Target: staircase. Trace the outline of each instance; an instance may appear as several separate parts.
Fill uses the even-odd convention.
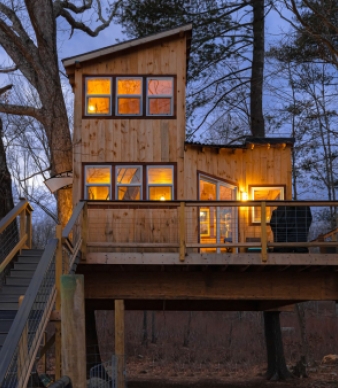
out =
[[[20,254],[13,264],[14,268],[10,270],[10,273],[6,275],[4,285],[0,291],[0,351],[2,347],[19,307],[18,301],[20,296],[25,294],[26,291],[36,269],[42,254],[44,250],[29,249],[31,250],[22,250]]]

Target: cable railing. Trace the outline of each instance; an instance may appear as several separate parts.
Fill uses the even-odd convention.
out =
[[[58,239],[53,239],[47,245],[25,295],[21,303],[20,307],[0,352],[0,387],[7,388],[25,387],[28,381],[45,328],[49,320],[51,312],[53,308],[56,296],[55,283],[55,259],[58,243]]]
[[[111,253],[117,254],[130,252],[135,253],[178,253],[182,262],[190,253],[215,254],[260,254],[262,261],[266,262],[270,253],[307,253],[316,249],[326,247],[337,248],[338,244],[335,238],[319,240],[315,237],[331,229],[331,225],[338,225],[338,201],[267,201],[133,201],[129,202],[105,201],[87,201],[87,251],[93,258],[96,254]]]
[[[26,199],[21,199],[19,203],[0,221],[0,273],[4,271],[4,270],[11,261],[22,248],[31,248],[31,242],[32,232],[31,217],[32,207]]]

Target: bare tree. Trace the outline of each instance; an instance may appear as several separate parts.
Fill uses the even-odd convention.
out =
[[[75,29],[80,30],[93,37],[109,25],[114,15],[115,8],[109,8],[108,14],[102,9],[101,0],[84,0],[83,2],[54,0],[1,0],[0,5],[0,45],[5,51],[13,63],[9,68],[1,70],[4,72],[15,71],[20,73],[36,91],[40,102],[32,106],[29,102],[20,104],[9,102],[0,103],[0,112],[12,115],[29,116],[39,121],[44,129],[51,157],[51,174],[58,174],[72,169],[72,146],[67,113],[62,91],[59,73],[57,46],[57,37],[56,18],[63,18],[68,24],[72,35]],[[62,224],[66,223],[71,211],[71,189],[63,189],[58,192],[58,201],[59,219]],[[81,21],[86,12],[97,13],[98,25],[93,29]],[[13,86],[8,84],[5,88],[9,89]]]

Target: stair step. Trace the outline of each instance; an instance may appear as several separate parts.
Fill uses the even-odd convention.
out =
[[[0,293],[0,303],[18,303],[19,297],[18,295],[9,294],[7,295],[1,295]]]
[[[0,346],[2,346],[4,342],[7,335],[8,334],[0,334]]]
[[[37,263],[14,263],[14,270],[29,271],[35,271],[37,267]]]
[[[16,295],[18,298],[20,295],[24,295],[27,290],[27,286],[20,286],[4,285],[1,291],[0,292],[0,298],[4,295]]]
[[[20,278],[8,277],[10,278],[6,278],[6,285],[15,286],[28,286],[31,280],[31,278]]]
[[[10,311],[6,310],[8,311],[0,311],[0,320],[3,320],[14,319],[16,315],[16,311]]]
[[[17,263],[34,264],[38,264],[40,260],[41,256],[24,256],[20,255],[19,257],[18,255]]]
[[[1,310],[10,311],[17,311],[19,309],[19,305],[18,302],[8,303],[2,303],[2,301],[0,301],[0,312]]]
[[[41,256],[44,251],[43,249],[24,249],[23,251],[22,249],[21,255],[26,256],[38,256],[42,257]]]
[[[8,333],[13,322],[13,319],[1,319],[0,322],[0,333],[5,334],[7,334]]]
[[[15,270],[11,270],[10,275],[9,277],[18,278],[32,279],[33,276],[35,271],[27,271]]]

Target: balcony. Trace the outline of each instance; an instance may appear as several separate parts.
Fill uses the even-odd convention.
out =
[[[328,201],[209,201],[136,201],[132,202],[102,201],[86,201],[83,212],[82,226],[83,247],[86,252],[84,264],[99,264],[178,265],[182,264],[227,266],[232,265],[248,267],[252,265],[313,266],[338,266],[338,256],[330,254],[337,252],[338,244],[337,240],[338,202]]]

